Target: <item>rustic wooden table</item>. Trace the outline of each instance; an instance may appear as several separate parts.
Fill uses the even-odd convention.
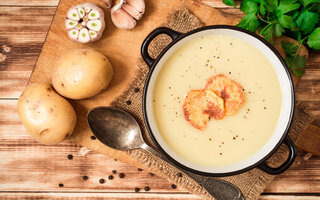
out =
[[[135,167],[122,163],[104,155],[92,152],[86,152],[86,149],[79,147],[68,141],[63,142],[54,146],[45,146],[38,143],[29,136],[20,122],[16,108],[17,100],[26,85],[45,39],[49,26],[58,4],[58,0],[0,0],[0,7],[0,150],[0,199],[118,199],[200,199],[195,195],[190,194],[182,188],[172,188],[171,183],[166,180],[144,171],[140,171]],[[261,196],[260,200],[311,200],[320,199],[320,157],[312,157],[305,152],[299,150],[299,155],[291,168],[286,172],[275,179]],[[306,72],[297,89],[297,99],[308,103],[309,107],[308,111],[320,119],[320,53],[311,55]],[[239,10],[224,6],[220,0],[201,0],[204,2],[222,11],[238,15],[242,15]],[[120,178],[118,173],[124,173],[126,177]],[[100,178],[105,180],[104,184],[99,183]],[[315,124],[320,125],[320,120],[315,120]],[[109,175],[113,175],[113,180],[108,180]],[[147,185],[151,189],[148,191],[144,190]],[[135,188],[140,188],[139,192],[135,193]],[[68,155],[72,155],[73,159],[68,159]],[[111,174],[113,170],[117,170],[116,174]],[[84,180],[85,175],[88,179]]]

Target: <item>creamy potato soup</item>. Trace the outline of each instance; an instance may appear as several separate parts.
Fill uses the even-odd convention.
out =
[[[163,66],[158,76],[154,87],[153,96],[153,108],[157,126],[159,131],[163,138],[172,150],[185,159],[196,164],[206,166],[227,166],[243,160],[260,150],[267,142],[275,130],[278,122],[280,112],[282,96],[278,79],[275,71],[272,65],[268,60],[258,49],[244,41],[229,36],[217,35],[206,36],[193,40],[187,43],[170,57]],[[203,89],[208,79],[218,74],[223,74],[242,85],[245,97],[245,101],[233,116],[226,116],[221,120],[211,119],[205,129],[200,130],[191,125],[185,118],[183,108],[183,104],[187,94],[191,90]]]

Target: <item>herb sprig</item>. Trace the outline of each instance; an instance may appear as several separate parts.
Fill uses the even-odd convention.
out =
[[[237,26],[261,34],[268,41],[273,44],[273,37],[279,37],[283,35],[296,39],[300,45],[289,43],[282,41],[282,47],[284,48],[286,55],[286,62],[288,66],[297,76],[301,77],[304,72],[303,68],[305,67],[306,59],[304,56],[300,56],[298,52],[302,44],[308,45],[310,49],[319,50],[320,48],[320,22],[319,18],[320,8],[320,0],[242,0],[239,9],[244,12],[245,16],[242,18]],[[227,5],[236,6],[235,0],[222,0]]]

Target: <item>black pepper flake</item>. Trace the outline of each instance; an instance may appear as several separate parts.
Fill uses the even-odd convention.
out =
[[[108,178],[110,180],[112,180],[114,177],[111,175],[109,175]]]
[[[115,174],[118,172],[116,170],[112,170],[112,173]]]
[[[119,176],[119,178],[124,178],[125,176],[125,174],[124,173],[120,173]]]
[[[178,187],[174,184],[172,184],[171,187],[172,189],[176,189]]]
[[[69,160],[73,159],[73,157],[70,153],[67,157]]]
[[[60,183],[59,186],[60,187],[64,187],[64,184]]]
[[[263,108],[266,109],[266,107]]]
[[[241,139],[244,140],[244,138]]]
[[[212,141],[212,138],[209,138],[209,141]]]
[[[114,159],[114,161],[117,161],[117,159]]]
[[[135,88],[134,91],[136,93],[137,93],[141,90],[139,88]]]
[[[202,47],[199,48],[202,49]]]
[[[126,103],[127,105],[131,105],[131,101],[129,100],[127,100]]]
[[[224,144],[224,142],[221,143]]]
[[[150,189],[149,185],[148,187],[147,185],[144,189],[145,191],[149,191]]]
[[[139,192],[140,190],[140,188],[135,188],[135,192]]]
[[[179,177],[182,177],[183,176],[182,173],[177,173],[178,178]]]
[[[88,176],[83,176],[82,179],[84,180],[88,180]]]
[[[231,74],[231,72],[228,73]]]
[[[144,171],[140,168],[138,168],[138,171]]]
[[[237,137],[233,137],[234,141],[236,138]]]
[[[222,155],[222,153],[219,154]]]
[[[94,136],[89,137],[92,139],[90,140],[96,140],[96,137]]]

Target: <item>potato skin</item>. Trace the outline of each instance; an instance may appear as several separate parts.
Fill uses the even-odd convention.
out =
[[[65,99],[56,93],[50,84],[41,82],[42,83],[35,83],[29,84],[23,93],[20,97],[18,103],[18,112],[21,120],[24,125],[31,136],[39,142],[46,145],[53,145],[58,143],[62,141],[67,135],[71,135],[73,131],[76,124],[77,119],[76,114],[71,104]]]
[[[108,59],[101,53],[92,49],[76,49],[69,52],[62,57],[58,60],[57,65],[54,69],[52,75],[52,83],[57,92],[63,96],[72,99],[82,99],[91,97],[97,94],[108,87],[113,75],[113,70],[111,65]]]

